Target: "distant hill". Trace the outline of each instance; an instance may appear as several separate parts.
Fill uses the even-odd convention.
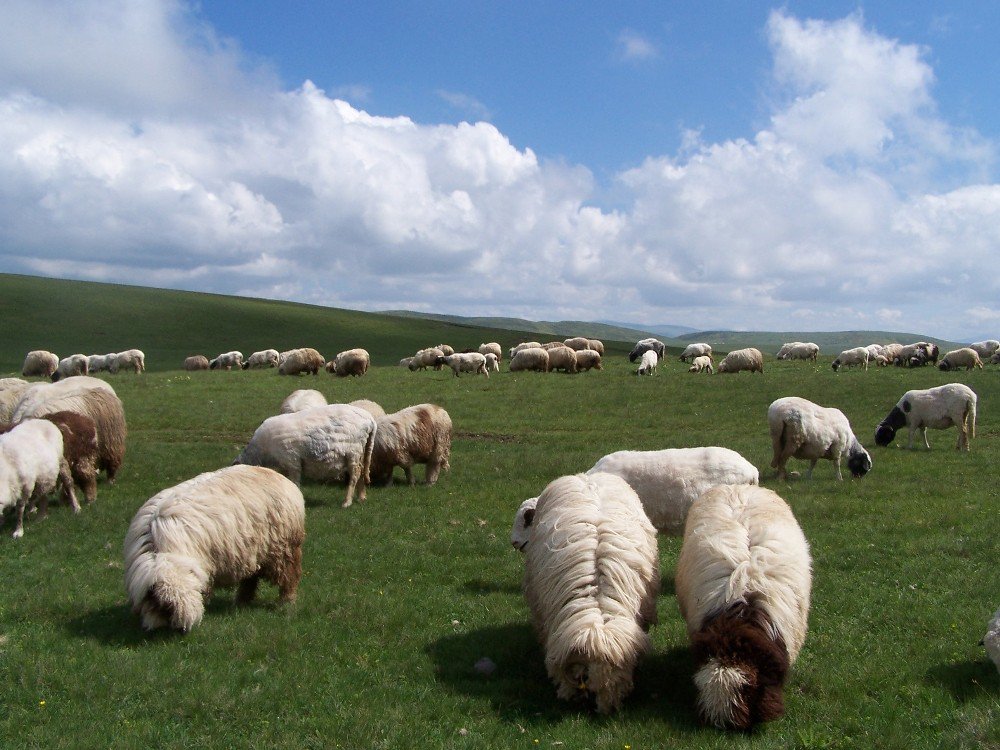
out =
[[[601,323],[625,329],[651,333],[658,338],[678,338],[686,334],[697,333],[699,329],[687,326],[663,324],[649,325],[632,324],[624,322],[604,320]]]
[[[758,348],[766,355],[775,353],[784,342],[801,341],[816,343],[823,355],[835,355],[848,348],[876,343],[900,342],[904,344],[922,341],[936,343],[944,350],[956,349],[960,344],[924,335],[910,333],[875,331],[805,332],[755,332],[733,331],[704,331],[684,335],[678,338],[683,342],[703,341],[711,344],[715,350],[728,351],[752,346]]]

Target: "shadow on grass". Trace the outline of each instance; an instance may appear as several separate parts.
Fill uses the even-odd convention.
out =
[[[600,721],[605,717],[592,712],[582,705],[561,701],[545,671],[543,652],[529,623],[495,626],[443,637],[427,645],[426,651],[434,663],[436,679],[447,688],[467,696],[488,699],[500,719],[522,725],[548,725],[578,714],[592,715],[593,720]],[[661,721],[678,728],[694,730],[700,726],[695,715],[695,692],[691,678],[693,667],[689,649],[685,647],[651,655],[641,662],[635,674],[635,687],[616,715],[621,718],[645,721]],[[495,671],[489,676],[477,673],[474,665],[485,656],[495,664]]]
[[[501,593],[508,594],[520,594],[522,589],[519,582],[503,581],[491,581],[480,579],[474,579],[464,582],[463,587],[466,591],[477,594]]]
[[[984,654],[983,660],[961,662],[936,665],[928,669],[924,679],[947,689],[957,701],[963,703],[984,693],[1000,693],[997,680],[997,669]]]

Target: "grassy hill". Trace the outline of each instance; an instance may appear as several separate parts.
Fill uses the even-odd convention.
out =
[[[833,356],[848,348],[876,343],[900,342],[904,344],[920,341],[936,343],[945,351],[959,347],[958,343],[919,334],[896,332],[874,331],[804,332],[755,332],[733,331],[703,331],[698,333],[686,334],[678,337],[681,342],[697,342],[704,341],[712,344],[714,350],[725,351],[753,346],[758,348],[766,355],[773,355],[784,343],[794,341],[804,341],[816,343],[823,354]]]

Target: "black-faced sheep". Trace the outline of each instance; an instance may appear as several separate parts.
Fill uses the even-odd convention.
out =
[[[937,367],[943,371],[957,370],[964,367],[967,371],[976,368],[983,369],[983,364],[979,355],[975,350],[970,347],[966,347],[951,351],[945,354],[938,363]]]
[[[32,350],[26,356],[22,368],[22,376],[27,377],[38,376],[48,378],[52,376],[56,371],[59,365],[59,358],[54,354],[45,350]]]
[[[759,486],[715,487],[696,499],[688,515],[682,547],[678,561],[675,585],[680,612],[685,619],[695,662],[698,712],[706,722],[719,727],[749,730],[759,723],[777,718],[784,714],[783,688],[788,670],[796,660],[806,638],[811,588],[811,563],[807,541],[787,504],[775,493]]]
[[[614,712],[632,689],[635,665],[650,650],[649,627],[656,623],[656,598],[660,587],[659,558],[655,533],[634,491],[619,477],[605,474],[565,476],[551,482],[539,496],[534,516],[532,541],[525,549],[524,593],[530,609],[533,625],[544,650],[546,670],[562,700],[593,700],[600,713]]]
[[[406,408],[378,419],[370,472],[372,484],[391,485],[394,466],[403,467],[409,486],[415,483],[412,466],[419,463],[425,464],[425,483],[431,485],[436,482],[441,471],[450,469],[449,465],[452,431],[452,421],[446,410],[434,404],[426,403]]]
[[[746,370],[746,371],[763,373],[763,354],[757,349],[752,347],[729,352],[723,360],[719,363],[718,370],[719,373],[734,373]]]
[[[140,616],[145,630],[168,626],[186,633],[202,620],[205,599],[215,587],[238,585],[236,601],[240,605],[253,600],[260,578],[277,585],[282,603],[294,601],[302,572],[302,546],[305,535],[305,508],[302,493],[292,482],[270,469],[250,466],[235,466],[205,473],[156,494],[140,507],[132,520],[124,542],[125,584],[132,610]]]
[[[905,425],[909,432],[908,448],[912,449],[914,433],[918,430],[922,432],[925,448],[930,449],[927,439],[927,428],[944,429],[954,426],[958,427],[959,433],[956,449],[970,450],[970,438],[975,436],[977,394],[970,388],[958,382],[922,390],[907,391],[876,429],[875,436],[876,444],[883,447],[888,445],[894,440],[896,431]]]
[[[47,420],[32,419],[17,425],[0,435],[0,516],[8,508],[14,508],[16,521],[12,538],[20,538],[24,533],[23,524],[24,510],[37,501],[43,516],[47,513],[48,495],[53,492],[60,481],[67,490],[72,508],[77,513],[80,509],[73,490],[73,484],[68,465],[64,456],[62,434],[56,426]]]
[[[659,359],[663,359],[665,352],[665,343],[654,338],[647,338],[638,341],[628,356],[629,362],[633,363],[643,355],[647,351],[655,351]]]
[[[842,481],[841,462],[845,458],[852,476],[861,478],[873,468],[871,458],[854,435],[847,418],[839,409],[823,407],[800,397],[786,397],[775,400],[768,409],[767,416],[773,451],[771,467],[777,469],[777,477],[782,480],[786,478],[786,463],[791,457],[811,461],[807,474],[810,479],[818,459],[823,458],[833,461],[837,479]]]
[[[186,371],[197,371],[210,369],[210,364],[208,358],[203,355],[194,355],[184,359],[183,368]]]
[[[367,371],[370,365],[370,355],[365,349],[355,348],[338,353],[335,358],[325,365],[327,372],[341,377],[356,376],[363,376]]]
[[[712,356],[712,347],[706,343],[693,343],[686,347],[679,357],[680,361],[686,362],[700,356]]]
[[[509,363],[509,372],[528,371],[549,372],[549,359],[548,352],[538,346],[520,350],[513,354]]]

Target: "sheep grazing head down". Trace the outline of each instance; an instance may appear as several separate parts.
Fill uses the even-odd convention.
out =
[[[906,425],[906,417],[903,410],[896,406],[890,412],[887,416],[877,427],[875,433],[875,441],[878,446],[885,447],[892,443],[895,438],[896,431]],[[904,402],[904,408],[909,406],[908,402]]]
[[[529,541],[531,533],[530,528],[533,521],[538,497],[525,500],[521,505],[516,513],[511,534],[511,542],[515,549],[523,552]]]

